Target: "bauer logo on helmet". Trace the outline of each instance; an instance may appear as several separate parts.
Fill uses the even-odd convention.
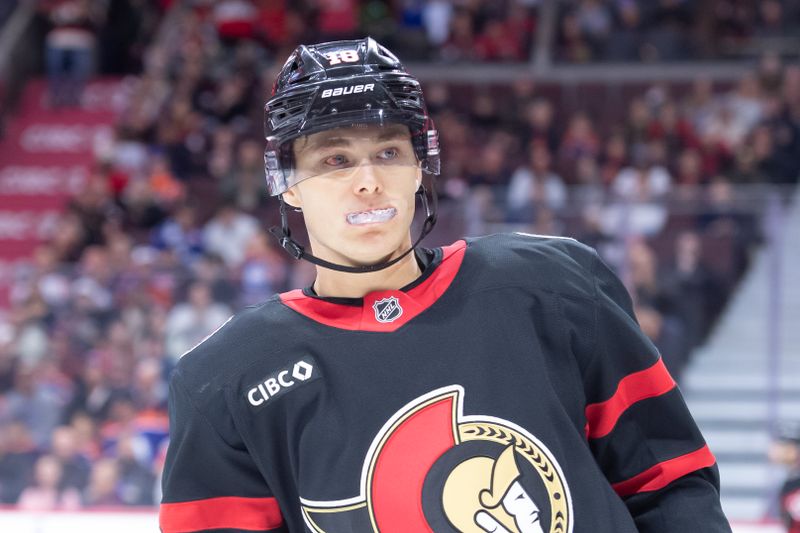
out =
[[[321,98],[326,98],[344,95],[363,93],[369,92],[374,90],[374,84],[359,84],[342,87],[339,87],[331,89],[326,89],[322,91]]]

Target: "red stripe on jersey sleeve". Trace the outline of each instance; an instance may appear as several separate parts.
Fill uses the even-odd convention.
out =
[[[707,445],[695,451],[672,459],[661,462],[639,474],[627,480],[613,484],[612,486],[619,496],[624,497],[639,493],[659,490],[674,481],[694,471],[711,466],[717,462]]]
[[[159,516],[160,527],[163,533],[180,533],[219,529],[238,529],[258,531],[266,531],[279,527],[284,523],[276,498],[218,497],[186,502],[161,504]]]
[[[588,438],[596,439],[608,435],[612,430],[623,413],[632,405],[642,400],[662,395],[673,389],[676,384],[664,365],[663,361],[660,357],[654,365],[644,370],[630,374],[621,380],[613,396],[604,402],[590,404],[585,408],[586,424],[585,431]]]

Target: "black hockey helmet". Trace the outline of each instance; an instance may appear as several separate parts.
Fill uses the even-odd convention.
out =
[[[437,133],[428,114],[418,80],[408,73],[395,55],[370,37],[360,40],[338,41],[298,47],[286,61],[274,85],[271,98],[265,104],[265,135],[267,142],[265,157],[266,175],[270,194],[274,196],[281,194],[304,178],[293,172],[292,141],[297,138],[330,129],[360,124],[377,124],[400,123],[409,128],[415,153],[423,171],[438,175],[440,165]]]
[[[430,205],[423,185],[417,190],[427,215],[420,235],[409,251],[389,262],[358,267],[331,264],[306,252],[302,246],[292,239],[282,194],[297,183],[311,176],[302,174],[295,169],[292,146],[294,139],[331,129],[370,124],[401,124],[408,127],[419,168],[429,174],[438,175],[440,170],[438,134],[429,116],[418,80],[409,74],[395,55],[370,37],[359,40],[337,41],[297,47],[283,66],[273,87],[271,96],[265,105],[265,135],[267,143],[264,159],[269,195],[279,196],[282,226],[270,230],[290,254],[327,268],[353,273],[377,271],[390,266],[412,251],[432,228],[436,220],[436,193],[432,186]]]

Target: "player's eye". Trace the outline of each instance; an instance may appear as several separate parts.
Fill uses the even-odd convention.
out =
[[[387,148],[382,150],[378,153],[378,157],[383,160],[391,160],[396,159],[400,156],[398,148]]]
[[[344,167],[347,163],[347,159],[344,155],[337,154],[326,158],[324,161],[324,165],[328,167],[337,168]]]

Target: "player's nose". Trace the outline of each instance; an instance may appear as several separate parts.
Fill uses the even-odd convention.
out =
[[[383,191],[383,185],[382,181],[373,165],[369,164],[364,164],[356,167],[353,182],[353,189],[356,194],[375,194]]]

